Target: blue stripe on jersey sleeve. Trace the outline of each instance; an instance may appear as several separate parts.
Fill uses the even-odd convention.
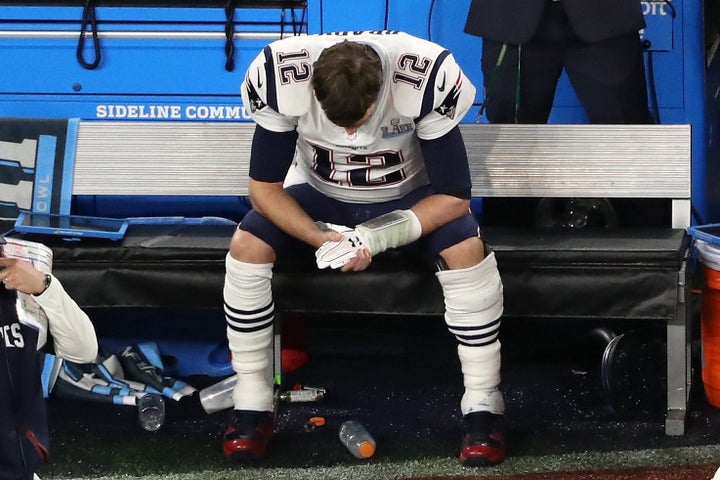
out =
[[[423,96],[421,110],[416,122],[420,120],[433,110],[434,104],[434,98],[435,94],[434,87],[438,72],[443,62],[451,53],[447,50],[443,50],[437,58],[430,73]]]

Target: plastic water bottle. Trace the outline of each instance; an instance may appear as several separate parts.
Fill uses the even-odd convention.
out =
[[[341,441],[354,456],[361,459],[370,458],[375,452],[376,444],[374,439],[362,424],[354,420],[348,420],[343,423],[339,430],[339,437]]]
[[[325,388],[319,387],[302,387],[302,388],[285,391],[280,394],[279,399],[284,402],[292,403],[301,402],[317,402],[323,400],[326,392]]]
[[[138,419],[141,426],[145,430],[153,432],[159,430],[164,423],[165,417],[165,406],[163,398],[161,396],[154,394],[145,394],[137,399]]]
[[[232,394],[237,381],[237,375],[232,375],[217,383],[202,389],[199,394],[202,407],[206,413],[211,414],[229,408],[233,407],[233,401]]]

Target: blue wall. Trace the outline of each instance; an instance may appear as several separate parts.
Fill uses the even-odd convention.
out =
[[[101,60],[97,70],[83,69],[76,57],[82,9],[78,7],[0,6],[0,54],[0,117],[79,117],[85,119],[248,121],[237,90],[245,69],[256,53],[282,30],[288,35],[293,31],[291,12],[286,9],[283,23],[280,9],[238,9],[236,13],[235,70],[226,71],[225,11],[221,8],[97,7]],[[702,2],[695,0],[673,0],[670,5],[661,0],[643,2],[648,26],[643,36],[651,45],[646,55],[652,96],[661,123],[690,123],[693,127],[693,199],[697,223],[720,222],[720,202],[715,168],[707,158],[708,135],[713,135],[706,124],[705,64]],[[307,12],[295,11],[296,29],[313,33],[342,30],[399,29],[438,42],[452,51],[470,78],[479,88],[482,84],[480,65],[481,39],[462,32],[470,0],[308,0]],[[588,121],[566,78],[561,79],[550,121],[554,123],[584,123]],[[478,114],[481,98],[476,98],[476,105],[463,122],[486,122]],[[95,59],[89,34],[83,54],[87,61]]]

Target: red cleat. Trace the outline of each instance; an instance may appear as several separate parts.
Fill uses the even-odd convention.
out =
[[[223,441],[223,452],[225,456],[235,461],[244,462],[255,460],[263,456],[274,433],[274,416],[272,412],[266,412],[242,410],[233,410]]]
[[[474,412],[464,416],[466,432],[461,447],[460,458],[462,465],[474,467],[499,465],[506,457],[506,452],[502,427],[503,416],[487,412]]]

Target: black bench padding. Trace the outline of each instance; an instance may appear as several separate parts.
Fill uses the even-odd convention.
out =
[[[505,290],[505,317],[633,319],[671,321],[676,312],[679,271],[687,257],[688,237],[682,229],[555,230],[520,227],[484,227],[484,235],[496,254]],[[90,239],[70,242],[58,238],[30,236],[24,238],[45,242],[54,249],[54,272],[82,307],[144,307],[221,308],[225,256],[234,225],[133,225],[122,242]],[[279,310],[300,312],[441,315],[444,311],[441,291],[433,272],[405,254],[394,251],[379,255],[367,271],[346,273],[315,269],[312,259],[286,258],[276,266],[274,277],[274,296]]]
[[[689,242],[686,232],[681,229],[601,229],[557,230],[504,228],[500,229],[486,228],[486,237],[496,251],[505,291],[505,316],[527,317],[631,319],[672,321],[677,315],[679,273],[687,259]]]

